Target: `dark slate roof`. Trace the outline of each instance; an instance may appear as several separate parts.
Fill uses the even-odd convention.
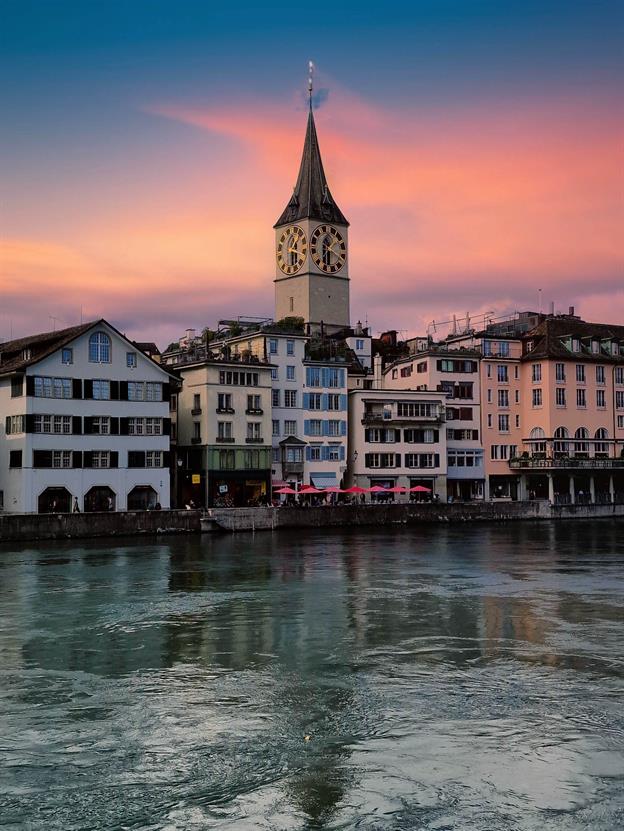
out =
[[[624,355],[613,355],[603,349],[598,353],[591,352],[591,339],[624,342],[624,326],[618,325],[592,323],[569,317],[548,317],[524,336],[525,342],[532,341],[534,345],[532,351],[527,351],[522,360],[531,361],[541,358],[557,358],[571,360],[581,358],[599,363],[609,362],[624,363]],[[574,352],[567,348],[564,342],[567,337],[574,337],[580,339],[582,352]]]
[[[153,342],[141,342],[133,341],[133,344],[141,351],[149,355],[154,354],[161,355],[160,351],[157,345]]]
[[[6,342],[0,344],[0,376],[18,371],[22,371],[66,345],[101,321],[92,321],[87,323],[57,331],[38,334]],[[30,350],[30,358],[24,358],[24,350]]]
[[[285,225],[304,219],[311,219],[346,226],[350,225],[333,199],[324,172],[312,109],[310,109],[302,158],[297,181],[293,194],[285,209],[277,221],[274,227]]]

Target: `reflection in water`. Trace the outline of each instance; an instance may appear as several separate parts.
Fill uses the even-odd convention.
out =
[[[624,550],[617,522],[356,531],[302,536],[289,533],[170,539],[102,547],[95,543],[49,545],[43,550],[6,551],[0,555],[0,813],[6,828],[58,829],[349,828],[380,829],[501,828],[615,828],[622,801],[624,718],[621,707],[624,621]]]

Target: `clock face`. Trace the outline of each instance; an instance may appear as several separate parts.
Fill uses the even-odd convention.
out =
[[[318,268],[329,274],[337,273],[344,265],[346,260],[346,244],[340,232],[334,227],[330,225],[320,225],[314,231],[311,238],[311,256]]]
[[[277,260],[279,268],[286,274],[290,275],[295,273],[300,270],[306,259],[308,245],[306,237],[302,229],[298,226],[289,226],[282,233],[279,238],[277,249]]]

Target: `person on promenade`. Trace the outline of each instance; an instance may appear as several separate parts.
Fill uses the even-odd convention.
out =
[[[78,502],[77,497],[74,497],[74,501],[72,509],[72,512],[77,513],[81,512],[80,511],[80,510]]]

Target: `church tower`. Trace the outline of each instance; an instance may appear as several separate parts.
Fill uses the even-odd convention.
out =
[[[302,317],[314,329],[318,329],[322,321],[328,331],[333,331],[350,326],[348,259],[348,222],[332,197],[324,172],[313,114],[310,85],[310,106],[302,159],[293,195],[275,225],[276,278],[275,283],[275,320],[290,316]]]

